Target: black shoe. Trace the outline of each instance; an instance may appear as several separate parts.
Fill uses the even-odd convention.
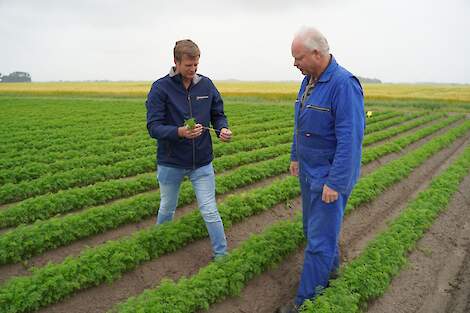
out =
[[[277,313],[299,313],[298,308],[294,303],[291,303],[284,305],[277,309],[276,312]]]
[[[333,270],[331,273],[330,271],[329,279],[332,280],[337,279],[339,276],[338,270],[337,269]]]

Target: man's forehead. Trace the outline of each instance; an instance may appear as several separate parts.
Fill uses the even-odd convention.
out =
[[[306,54],[306,52],[305,48],[301,45],[294,45],[293,43],[292,48],[292,55],[295,57],[300,57]]]

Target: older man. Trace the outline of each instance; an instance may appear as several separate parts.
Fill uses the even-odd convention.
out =
[[[226,254],[227,246],[223,223],[216,206],[214,170],[212,166],[213,154],[211,137],[209,131],[209,125],[214,127],[221,141],[229,141],[232,134],[228,127],[227,119],[224,113],[222,98],[211,80],[204,76],[196,74],[200,56],[200,51],[197,45],[191,39],[177,41],[174,50],[174,60],[175,66],[170,69],[170,73],[153,83],[146,102],[147,112],[147,126],[150,136],[158,140],[157,161],[157,174],[161,197],[157,220],[158,225],[172,220],[176,209],[181,182],[185,176],[189,177],[195,191],[200,210],[204,220],[212,243],[213,257],[217,258]],[[194,126],[184,122],[191,119],[195,119]]]
[[[344,210],[349,196],[360,175],[361,149],[365,126],[363,92],[359,81],[355,76],[339,65],[330,53],[327,39],[315,28],[303,28],[294,38],[291,48],[294,64],[305,76],[302,82],[295,105],[295,125],[291,155],[290,173],[299,177],[301,186],[304,233],[307,239],[300,285],[294,302],[280,309],[279,312],[297,312],[299,306],[307,299],[313,299],[319,290],[327,286],[330,275],[339,268],[339,251],[338,242]]]

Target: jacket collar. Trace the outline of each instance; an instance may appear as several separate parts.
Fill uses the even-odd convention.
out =
[[[181,76],[180,74],[176,72],[176,68],[177,67],[173,66],[170,68],[169,75],[172,78],[178,76],[181,80]],[[196,73],[192,81],[193,85],[195,85],[201,81],[201,76]]]
[[[331,58],[329,63],[327,67],[321,75],[317,82],[328,82],[331,78],[332,74],[334,73],[338,66],[338,64],[335,59],[333,55],[331,55]]]

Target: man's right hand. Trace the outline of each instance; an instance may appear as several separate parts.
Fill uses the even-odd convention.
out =
[[[290,171],[291,175],[296,176],[298,176],[299,172],[299,168],[298,161],[291,161],[290,166]]]
[[[178,127],[178,136],[183,138],[192,139],[199,137],[202,133],[203,129],[203,126],[200,124],[196,124],[194,128],[191,130],[186,126]]]

